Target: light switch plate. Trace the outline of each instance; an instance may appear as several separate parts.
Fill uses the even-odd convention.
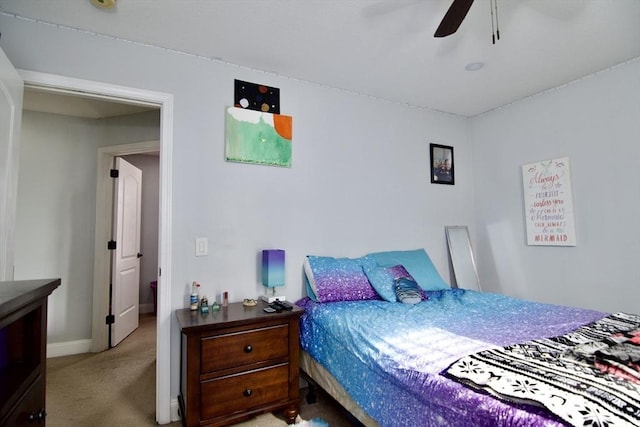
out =
[[[207,256],[208,254],[208,239],[205,237],[199,237],[195,239],[195,256],[198,257],[203,256]]]

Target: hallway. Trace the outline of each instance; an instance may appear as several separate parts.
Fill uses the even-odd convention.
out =
[[[155,421],[156,317],[151,314],[140,315],[140,327],[113,349],[100,353],[88,353],[47,359],[47,425],[51,427],[88,426],[157,426]],[[177,427],[181,423],[171,423]]]

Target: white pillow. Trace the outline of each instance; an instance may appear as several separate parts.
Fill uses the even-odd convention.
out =
[[[313,291],[313,295],[312,299],[316,300],[313,297],[317,296],[317,288],[315,278],[314,278],[312,269],[310,265],[308,256],[305,256],[303,264],[305,273],[312,291]]]

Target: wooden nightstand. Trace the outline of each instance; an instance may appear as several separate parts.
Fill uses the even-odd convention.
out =
[[[176,310],[176,314],[181,333],[181,369],[179,405],[184,426],[220,426],[232,424],[261,413],[283,409],[287,422],[292,425],[299,412],[299,318],[304,311],[297,306],[291,311],[268,314],[262,310],[268,305],[261,300],[255,307],[246,307],[239,303],[232,303],[218,311],[211,311],[205,314],[187,309]]]

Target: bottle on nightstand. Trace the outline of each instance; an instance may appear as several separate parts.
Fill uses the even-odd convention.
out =
[[[198,292],[197,288],[200,286],[195,280],[192,284],[192,291],[190,297],[190,310],[192,311],[196,311],[198,310],[199,300]]]
[[[203,295],[203,296],[200,302],[200,312],[204,314],[209,312],[209,308],[208,301],[207,297]]]

